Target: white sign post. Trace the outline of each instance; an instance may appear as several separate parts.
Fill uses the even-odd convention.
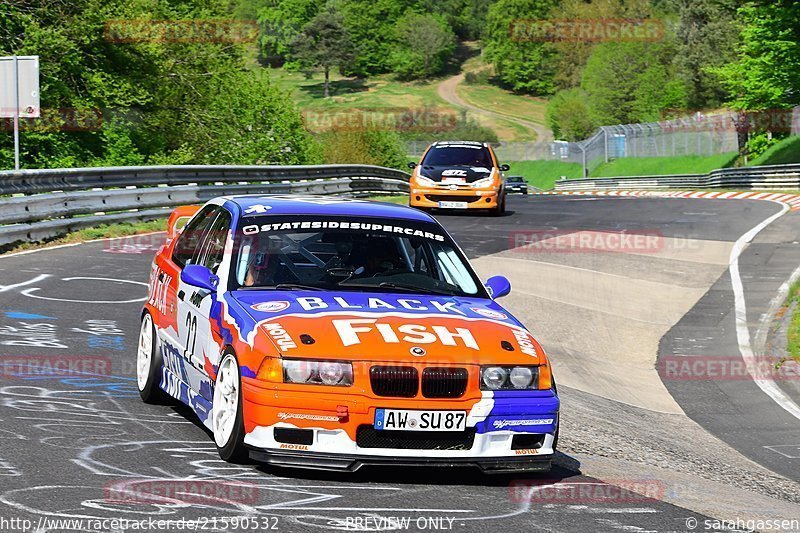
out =
[[[0,118],[13,118],[14,122],[15,169],[19,171],[19,118],[40,118],[39,67],[39,56],[10,56],[8,57],[0,57]]]

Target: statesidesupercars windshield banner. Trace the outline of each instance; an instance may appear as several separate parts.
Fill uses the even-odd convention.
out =
[[[388,224],[374,220],[365,219],[361,220],[324,218],[305,218],[301,219],[293,218],[288,219],[284,218],[273,220],[271,216],[268,222],[262,218],[247,217],[241,227],[241,232],[245,235],[251,235],[261,233],[314,232],[312,231],[327,230],[346,231],[368,233],[379,233],[402,236],[422,238],[444,243],[446,239],[442,233],[435,231],[435,226],[428,224],[399,223]]]

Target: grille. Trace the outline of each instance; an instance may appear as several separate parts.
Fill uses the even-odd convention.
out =
[[[480,200],[481,196],[459,195],[440,195],[426,195],[426,198],[430,201],[434,202],[443,201],[449,201],[466,202],[470,203],[475,202]]]
[[[415,368],[410,367],[373,366],[370,370],[370,380],[373,392],[379,396],[406,397],[413,397],[417,395],[419,384],[419,377],[418,372]]]
[[[468,378],[468,373],[466,369],[462,368],[449,368],[445,367],[439,368],[431,367],[423,370],[422,379],[422,396],[429,398],[457,398],[463,395],[466,390]]]
[[[463,432],[438,432],[377,430],[368,425],[360,425],[357,431],[356,441],[358,446],[362,448],[383,448],[429,450],[468,450],[472,448],[475,436],[475,428],[468,428]]]

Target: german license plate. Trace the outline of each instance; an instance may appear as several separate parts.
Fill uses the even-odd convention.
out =
[[[382,409],[376,409],[374,428],[378,430],[432,431],[466,431],[466,411],[429,411]]]
[[[448,201],[438,201],[438,207],[444,209],[468,209],[468,202]]]

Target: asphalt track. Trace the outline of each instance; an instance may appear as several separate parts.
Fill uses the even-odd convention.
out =
[[[708,517],[663,501],[658,478],[652,481],[654,499],[639,495],[582,474],[581,460],[569,454],[575,447],[569,430],[561,434],[561,447],[567,451],[549,475],[485,476],[471,470],[373,468],[347,475],[230,465],[218,460],[211,438],[181,406],[152,406],[141,403],[136,390],[134,365],[139,316],[153,250],[121,254],[108,240],[0,258],[0,356],[4,370],[0,388],[0,530],[23,530],[1,520],[28,519],[42,531],[110,531],[93,523],[55,524],[57,518],[195,519],[195,531],[238,531],[254,524],[221,523],[224,517],[258,516],[261,528],[284,531],[353,530],[399,530],[398,518],[408,518],[411,530],[498,531],[701,531]],[[624,198],[510,197],[510,214],[501,218],[439,216],[471,258],[510,248],[510,232],[535,228],[587,228],[614,231],[658,228],[663,234],[732,242],[780,208],[770,202]],[[665,383],[684,411],[702,427],[752,460],[795,482],[800,478],[800,424],[751,383],[741,380],[700,387],[698,382]],[[762,233],[741,257],[740,266],[748,307],[748,323],[756,327],[778,289],[800,262],[800,215],[787,215]],[[736,346],[730,281],[723,276],[662,341],[662,354],[692,355],[732,353]],[[188,497],[181,501],[119,501],[113,489],[120,483],[141,479],[182,487],[190,480],[233,481],[246,489],[241,497]],[[603,429],[614,415],[615,405],[563,386],[565,429],[572,412],[597,413],[596,427]],[[84,375],[30,374],[19,367],[20,357],[40,357],[40,362],[49,357],[76,357],[94,369]],[[645,415],[620,404],[616,409],[633,421]],[[645,440],[650,428],[643,425],[624,429]],[[643,482],[630,472],[619,470],[614,479]],[[706,339],[687,347],[681,339]],[[168,531],[187,531],[188,526],[174,526]]]

